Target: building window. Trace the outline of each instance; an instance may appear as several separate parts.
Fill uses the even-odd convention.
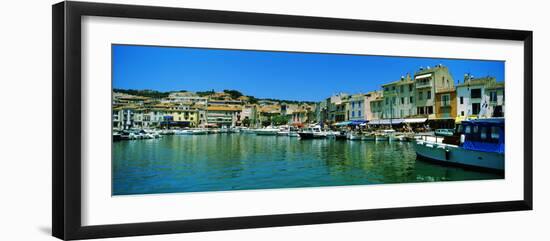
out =
[[[490,102],[497,102],[497,92],[495,91],[491,91],[490,94]]]
[[[471,89],[471,98],[481,98],[481,89]]]
[[[352,100],[351,105],[352,103],[352,108],[355,108],[355,104]]]
[[[420,91],[418,97],[419,100],[422,100],[423,98],[423,93],[424,92]]]
[[[352,111],[352,117],[355,117],[355,111]]]
[[[409,92],[412,92],[413,90],[413,86],[411,83],[409,86]]]
[[[401,97],[401,104],[405,104],[405,100],[404,97]]]
[[[461,111],[461,116],[464,116],[464,111]]]
[[[480,110],[480,103],[473,103],[472,106],[472,114],[475,115],[479,114]]]
[[[409,103],[412,104],[414,103],[414,99],[413,96],[410,96],[409,99]]]
[[[361,117],[362,116],[362,112],[360,111],[358,111],[358,116]]]
[[[395,86],[392,86],[392,91],[395,91]]]
[[[460,99],[460,104],[464,104],[463,96],[461,96]]]
[[[442,101],[441,105],[444,106],[449,106],[451,105],[450,100],[450,95],[448,94],[444,94],[446,95],[441,95],[441,103]]]
[[[427,106],[426,109],[426,114],[433,114],[433,106]]]
[[[431,99],[431,91],[427,91],[427,100]]]
[[[402,84],[400,87],[400,92],[403,93],[404,92],[404,88]]]
[[[424,107],[417,107],[417,112],[419,115],[423,115],[424,113]]]

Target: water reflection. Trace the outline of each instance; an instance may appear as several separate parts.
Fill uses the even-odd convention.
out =
[[[492,174],[469,171],[459,168],[436,165],[415,160],[416,156],[411,143],[405,143],[337,141],[332,139],[306,140],[286,137],[243,135],[235,134],[223,135],[167,136],[161,139],[117,142],[113,144],[113,195],[232,190],[303,187],[415,182],[493,179],[502,177]]]

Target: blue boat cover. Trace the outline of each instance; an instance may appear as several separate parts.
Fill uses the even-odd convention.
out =
[[[485,141],[475,140],[477,138],[471,138],[477,134],[477,133],[464,134],[466,135],[465,142],[461,145],[465,149],[486,152],[504,153],[505,147],[505,136],[504,129],[505,123],[503,118],[492,118],[488,119],[480,119],[463,121],[462,124],[464,129],[468,126],[475,127],[473,126],[484,127],[498,127],[499,132],[498,134],[499,136],[498,141],[491,142]]]
[[[469,141],[465,141],[462,146],[464,149],[471,150],[486,152],[489,152],[504,153],[504,143],[491,143],[485,142]]]

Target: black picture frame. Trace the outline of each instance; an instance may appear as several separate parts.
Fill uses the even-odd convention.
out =
[[[68,1],[58,3],[52,6],[53,40],[52,44],[53,114],[52,127],[53,131],[52,170],[53,177],[52,214],[52,235],[65,240],[176,233],[299,225],[435,216],[510,211],[532,210],[533,199],[532,186],[532,154],[533,58],[533,32],[529,31],[451,26],[344,19],[223,11],[128,5]],[[153,222],[122,224],[91,226],[82,226],[81,221],[81,132],[81,20],[82,16],[95,16],[203,22],[319,29],[358,31],[436,36],[444,36],[523,41],[524,45],[524,192],[522,200],[444,205],[322,212],[206,219]]]

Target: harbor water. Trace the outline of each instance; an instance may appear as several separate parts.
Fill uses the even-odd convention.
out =
[[[499,175],[434,164],[418,160],[411,142],[383,142],[324,139],[305,140],[284,136],[261,136],[242,134],[218,134],[214,135],[182,135],[168,136],[158,139],[123,141],[113,143],[112,168],[112,195],[190,192],[260,189],[378,184],[445,181],[499,179],[504,177]]]

